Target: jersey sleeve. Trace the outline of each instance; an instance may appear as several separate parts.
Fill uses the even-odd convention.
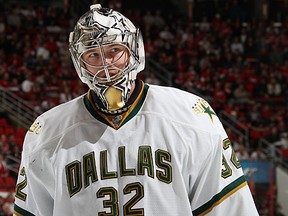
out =
[[[256,208],[254,201],[248,186],[239,161],[238,160],[233,149],[230,141],[227,137],[222,125],[218,120],[217,126],[218,128],[218,132],[213,132],[208,141],[212,145],[212,150],[208,153],[207,157],[202,166],[197,181],[192,190],[193,195],[193,199],[191,199],[191,206],[193,215],[237,215],[254,216],[259,215]]]
[[[44,141],[41,139],[40,128],[40,122],[36,120],[27,133],[25,137],[22,154],[16,187],[14,209],[14,215],[53,215],[53,207],[52,190],[54,182],[53,181],[53,169],[50,161],[46,158],[47,151],[42,148],[41,145]]]

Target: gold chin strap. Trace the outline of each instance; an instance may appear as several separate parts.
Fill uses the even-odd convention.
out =
[[[122,96],[121,91],[112,86],[110,86],[107,90],[104,95],[108,103],[108,109],[113,111],[121,108],[125,105],[124,104],[122,100]]]

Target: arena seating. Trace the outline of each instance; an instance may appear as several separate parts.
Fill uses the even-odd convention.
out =
[[[249,129],[247,150],[250,154],[258,147],[259,139],[266,139],[272,143],[280,140],[281,133],[288,131],[288,114],[287,110],[288,84],[288,19],[277,23],[267,20],[261,20],[257,23],[252,20],[238,20],[231,22],[231,17],[215,15],[213,19],[194,22],[156,10],[146,11],[127,10],[127,16],[142,29],[147,57],[159,63],[168,70],[173,79],[173,86],[204,96],[218,113],[224,111],[231,117],[237,119],[236,129],[242,130],[243,126]],[[77,17],[69,10],[65,13],[57,8],[51,6],[46,10],[44,6],[22,5],[13,5],[5,4],[6,7],[0,19],[0,86],[19,97],[39,113],[44,112],[52,107],[83,94],[87,89],[79,80],[71,62],[68,50],[67,37]],[[8,154],[19,159],[25,133],[28,128],[17,128],[7,117],[0,117],[1,153],[8,162]],[[12,191],[15,184],[15,174],[9,170],[10,176],[0,178],[0,190]],[[144,80],[165,85],[157,76],[152,76],[147,68],[141,75]],[[228,134],[238,145],[241,141],[237,135],[232,132]],[[282,150],[284,156],[288,153]]]

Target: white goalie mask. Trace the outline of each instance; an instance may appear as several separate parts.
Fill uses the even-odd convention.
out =
[[[145,63],[144,45],[141,33],[138,28],[135,27],[131,21],[120,13],[106,8],[102,8],[100,4],[96,4],[91,6],[89,11],[82,16],[78,21],[73,32],[70,33],[69,42],[69,48],[74,66],[82,82],[86,84],[96,93],[103,104],[102,110],[111,113],[117,113],[118,110],[125,106],[134,81],[138,73],[144,69]]]

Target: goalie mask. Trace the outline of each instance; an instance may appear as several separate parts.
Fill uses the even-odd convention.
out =
[[[91,6],[89,11],[82,16],[78,21],[73,32],[70,33],[69,42],[69,48],[74,66],[82,82],[86,84],[97,94],[103,105],[102,111],[110,113],[117,113],[125,106],[134,81],[138,73],[144,69],[145,61],[144,46],[142,37],[140,31],[132,23],[132,22],[120,13],[106,8],[102,8],[100,4],[96,4]]]

